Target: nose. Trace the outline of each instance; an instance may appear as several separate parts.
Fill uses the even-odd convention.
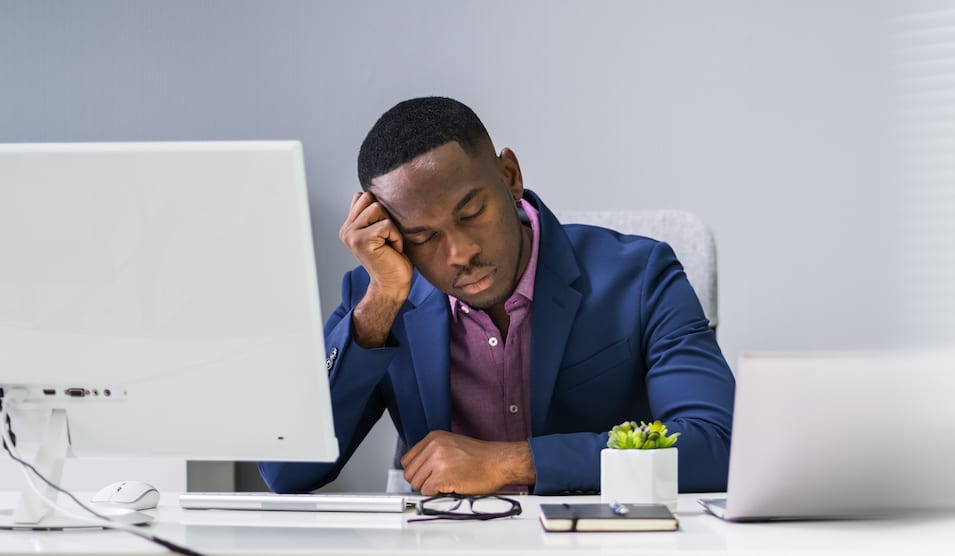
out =
[[[481,249],[478,243],[469,234],[461,232],[453,232],[446,235],[446,247],[448,263],[452,266],[467,266],[480,253]]]

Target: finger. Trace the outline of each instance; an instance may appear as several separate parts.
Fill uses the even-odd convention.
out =
[[[385,247],[392,249],[404,256],[403,249],[403,239],[391,221],[387,220],[383,220],[375,223],[355,232],[355,239],[357,239],[359,244],[368,246],[373,250]]]
[[[371,208],[376,204],[372,201],[370,201],[366,198],[360,198],[352,207],[346,221],[358,227],[365,227],[371,221],[370,218],[375,215],[375,221],[382,219],[381,213],[375,211],[380,209]]]
[[[405,479],[413,489],[423,493],[422,489],[432,473],[431,467],[426,465],[421,465],[411,472],[407,469],[405,471]]]
[[[400,459],[403,467],[408,468],[412,461],[423,449],[423,448],[429,440],[431,433],[430,433],[410,448],[406,452]]]
[[[366,227],[377,223],[384,220],[392,221],[390,215],[382,205],[379,202],[375,201],[369,204],[355,217],[354,222],[358,227]]]
[[[403,254],[403,237],[402,235],[392,221],[389,219],[381,222],[388,223],[383,228],[381,232],[386,241],[395,249],[399,252]]]
[[[346,238],[350,233],[354,225],[356,219],[367,207],[370,202],[363,193],[359,192],[353,196],[348,213],[341,226],[339,232],[339,236],[343,243],[347,243]]]
[[[458,484],[458,480],[452,476],[445,470],[441,470],[432,466],[427,466],[424,470],[415,477],[415,481],[422,483],[416,489],[421,493],[430,496],[440,494],[459,493],[466,494],[468,489],[462,485]]]
[[[454,491],[453,487],[446,487],[442,488],[438,486],[439,481],[433,480],[433,475],[429,475],[428,479],[417,490],[426,496],[432,496],[440,494],[446,494],[453,493]]]
[[[362,201],[358,201],[353,207],[351,212],[342,225],[339,232],[340,239],[348,246],[358,242],[356,236],[375,224],[382,223],[386,225],[394,226],[384,209],[376,202],[366,205]],[[382,239],[386,239],[388,235],[400,235],[395,227],[395,231],[371,230],[374,235],[381,235]]]
[[[365,227],[381,220],[387,220],[392,221],[392,216],[384,205],[377,199],[375,195],[369,192],[363,192],[359,205],[366,207],[357,218],[357,222],[364,222]]]
[[[427,457],[423,456],[424,452],[420,448],[425,439],[410,450],[401,458],[401,462],[404,469],[406,479],[415,476],[419,469],[427,459]]]
[[[346,221],[347,222],[356,220],[360,214],[368,208],[368,207],[376,202],[374,196],[366,192],[356,194],[352,201]]]
[[[437,441],[439,442],[441,437],[444,435],[450,435],[446,431],[436,430],[430,432],[421,440],[409,449],[401,459],[403,466],[406,466],[421,453],[428,449],[430,445]]]

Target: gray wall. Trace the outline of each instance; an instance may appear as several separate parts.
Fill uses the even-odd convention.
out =
[[[400,99],[438,93],[463,99],[481,115],[498,147],[511,146],[521,159],[526,184],[553,206],[585,209],[680,208],[696,211],[714,228],[719,250],[721,343],[731,366],[745,350],[862,348],[952,337],[952,225],[952,159],[936,154],[934,172],[917,187],[912,167],[924,168],[921,153],[943,151],[954,128],[931,128],[953,105],[955,19],[950,2],[780,1],[667,2],[603,1],[452,2],[156,1],[0,2],[0,142],[299,138],[305,145],[323,306],[326,314],[337,304],[340,274],[356,263],[336,239],[352,191],[356,191],[355,158],[360,141],[378,115]],[[379,491],[384,486],[361,479],[384,468],[392,443],[386,426],[347,470],[338,488]]]

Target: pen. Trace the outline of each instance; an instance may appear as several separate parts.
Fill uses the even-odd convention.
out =
[[[623,516],[628,514],[629,510],[625,505],[620,503],[616,501],[613,501],[608,504],[610,508],[614,514]]]

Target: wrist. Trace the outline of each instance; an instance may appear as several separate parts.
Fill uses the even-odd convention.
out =
[[[406,298],[398,293],[389,293],[370,287],[352,312],[352,332],[353,340],[360,346],[367,349],[383,347],[386,343],[391,331],[392,326],[400,308]]]
[[[503,477],[503,484],[518,485],[534,485],[536,481],[536,472],[532,453],[528,442],[523,441],[519,442],[507,442],[503,443],[501,454]]]
[[[410,291],[410,285],[395,288],[382,286],[373,280],[369,285],[361,302],[368,302],[380,307],[389,307],[393,308],[397,311],[407,298]]]

